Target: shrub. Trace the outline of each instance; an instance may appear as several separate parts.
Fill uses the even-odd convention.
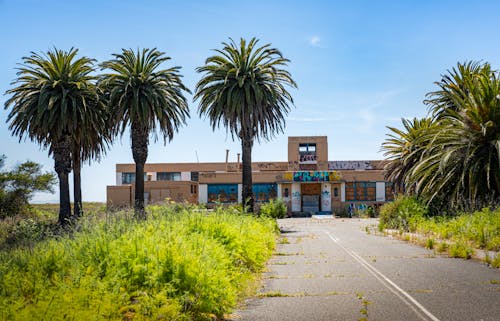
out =
[[[415,197],[407,196],[398,196],[394,201],[383,205],[380,210],[380,214],[379,229],[382,230],[387,228],[392,229],[398,229],[403,231],[407,231],[415,232],[419,222],[423,220],[425,215],[427,215],[427,208],[418,201]]]
[[[260,215],[263,217],[267,217],[277,219],[281,218],[285,218],[287,214],[287,209],[286,205],[283,200],[278,199],[274,200],[272,198],[269,202],[262,204],[260,208]]]
[[[449,247],[448,252],[450,257],[460,258],[469,259],[471,258],[474,252],[473,249],[468,246],[462,242],[456,242],[458,243],[451,244]]]
[[[230,209],[217,209],[212,212],[200,209],[175,206],[150,206],[148,219],[144,221],[135,221],[128,212],[121,212],[87,216],[80,221],[76,230],[69,234],[39,242],[29,249],[22,248],[0,251],[0,319],[17,320],[62,320],[66,319],[91,320],[191,320],[220,319],[234,307],[240,295],[247,289],[255,271],[261,271],[275,246],[275,232],[276,224],[273,220],[235,213]]]

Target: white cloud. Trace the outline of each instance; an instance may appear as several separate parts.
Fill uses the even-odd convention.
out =
[[[311,45],[315,47],[319,47],[320,45],[321,40],[319,36],[315,35],[309,38],[309,40],[310,45]]]

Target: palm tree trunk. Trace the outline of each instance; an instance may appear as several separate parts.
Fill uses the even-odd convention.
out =
[[[144,167],[148,154],[148,141],[149,131],[143,126],[134,122],[131,127],[132,150],[134,161],[136,165],[135,180],[135,197],[134,208],[135,216],[139,219],[146,219],[146,214],[144,208]]]
[[[80,146],[74,146],[72,154],[73,178],[73,194],[74,202],[73,215],[73,219],[79,218],[82,214],[83,209],[82,206],[81,180],[81,163],[80,150]]]
[[[71,214],[70,196],[69,189],[68,175],[71,171],[71,155],[70,140],[69,136],[65,136],[64,138],[54,143],[52,147],[52,151],[55,164],[55,170],[58,176],[59,182],[60,203],[58,223],[61,225],[65,225],[70,222]]]
[[[242,198],[244,207],[246,207],[249,213],[254,213],[254,197],[252,189],[252,160],[251,156],[253,144],[253,140],[243,134],[241,138],[242,146]]]

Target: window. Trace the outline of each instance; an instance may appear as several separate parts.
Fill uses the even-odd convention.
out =
[[[181,173],[179,172],[158,172],[157,175],[157,180],[160,181],[181,181]]]
[[[196,194],[197,192],[197,185],[191,185],[191,194]]]
[[[334,197],[338,197],[338,189],[336,186],[334,189]]]
[[[219,202],[224,203],[236,203],[238,200],[238,184],[209,184],[207,188],[208,190],[208,202],[211,203]]]
[[[299,144],[299,163],[304,164],[313,164],[317,163],[316,146],[315,142],[314,144],[307,143],[305,144]]]
[[[346,201],[376,201],[376,182],[346,182],[345,187],[346,185]]]
[[[122,173],[122,184],[131,184],[135,183],[135,172],[126,172]],[[146,181],[151,180],[147,174],[148,173],[144,173],[144,181]]]
[[[264,202],[268,201],[277,197],[277,184],[271,183],[256,183],[258,184],[253,184],[252,189],[253,194],[254,194],[255,201],[260,202]]]
[[[195,182],[199,181],[199,172],[195,171],[197,172],[191,172],[191,181],[197,181]]]
[[[133,184],[135,181],[135,173],[122,173],[122,184]]]
[[[284,197],[289,197],[289,188],[285,188],[284,191]]]

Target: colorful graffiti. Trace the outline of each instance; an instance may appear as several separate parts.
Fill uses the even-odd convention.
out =
[[[293,172],[289,172],[284,174],[283,179],[296,182],[317,182],[332,181],[336,181],[341,178],[338,172],[332,171],[297,171]]]

